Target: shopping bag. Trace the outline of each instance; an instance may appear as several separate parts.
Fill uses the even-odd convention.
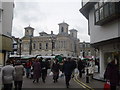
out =
[[[104,85],[104,90],[110,90],[110,82],[108,80]]]
[[[76,67],[74,70],[74,74],[78,74],[79,72],[79,71]]]
[[[59,75],[60,78],[64,77],[64,75],[60,70]]]
[[[53,73],[52,70],[49,74],[49,76],[53,76]]]

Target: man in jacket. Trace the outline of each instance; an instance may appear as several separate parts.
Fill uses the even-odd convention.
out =
[[[22,66],[20,61],[16,61],[18,62],[15,64],[15,71],[14,80],[15,90],[21,90],[23,81],[24,69],[23,64]]]
[[[14,67],[11,65],[9,64],[11,64],[10,61],[7,61],[6,64],[7,65],[2,68],[2,83],[4,86],[4,90],[12,90],[12,87],[14,75]]]
[[[69,82],[71,78],[71,76],[73,69],[73,65],[71,61],[70,62],[70,58],[69,58],[64,62],[63,67],[63,71],[65,75],[66,87],[69,88]]]

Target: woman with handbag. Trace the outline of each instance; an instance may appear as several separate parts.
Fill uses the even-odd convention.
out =
[[[108,81],[109,79],[110,83],[110,90],[116,90],[116,88],[119,82],[119,68],[118,67],[117,60],[115,59],[113,60],[109,63],[108,64],[106,68],[106,70],[104,74],[104,78]]]

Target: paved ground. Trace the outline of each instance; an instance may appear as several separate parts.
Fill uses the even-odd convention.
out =
[[[40,82],[38,83],[33,83],[31,79],[24,78],[23,88],[66,88],[65,84],[64,77],[63,78],[59,78],[58,82],[57,83],[53,83],[52,77],[48,75],[47,80],[46,78],[46,83],[43,83],[41,79],[40,78]],[[104,84],[104,82],[99,81],[91,79],[90,78],[90,82],[88,83],[86,83],[86,77],[84,74],[82,78],[76,77],[72,78],[70,82],[70,88],[82,88],[89,89],[93,90],[91,89],[95,90],[93,89],[103,88]]]

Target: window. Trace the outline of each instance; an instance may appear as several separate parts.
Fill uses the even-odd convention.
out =
[[[43,44],[39,43],[39,49],[42,49],[42,45]]]
[[[99,20],[99,10],[96,10],[95,15],[95,19],[97,23]]]
[[[46,49],[48,49],[48,43],[46,43]]]
[[[104,7],[104,17],[108,17],[109,15],[109,13],[108,8],[109,8],[107,3]]]
[[[55,42],[52,42],[52,49],[55,49]]]
[[[120,14],[119,10],[120,4],[120,2],[115,3],[117,2],[106,2],[106,0],[99,0],[101,1],[97,3],[94,5],[95,11],[94,13],[95,17],[94,15],[95,21],[95,25],[102,25],[114,20],[120,18],[119,14]]]
[[[94,9],[98,9],[99,5],[99,3],[98,3],[97,4],[96,3],[94,7],[96,8]]]
[[[100,10],[100,19],[101,21],[104,17],[103,16],[103,7],[101,7]]]
[[[110,11],[110,15],[114,13],[115,13],[115,9],[113,8],[115,8],[115,4],[111,3],[109,5]]]
[[[64,32],[64,28],[62,26],[61,31],[62,32]]]
[[[72,34],[72,38],[74,36],[73,32]]]
[[[24,44],[23,45],[23,50],[28,50],[28,46],[30,46],[26,43]]]
[[[36,48],[36,44],[34,42],[33,47],[34,50]]]

